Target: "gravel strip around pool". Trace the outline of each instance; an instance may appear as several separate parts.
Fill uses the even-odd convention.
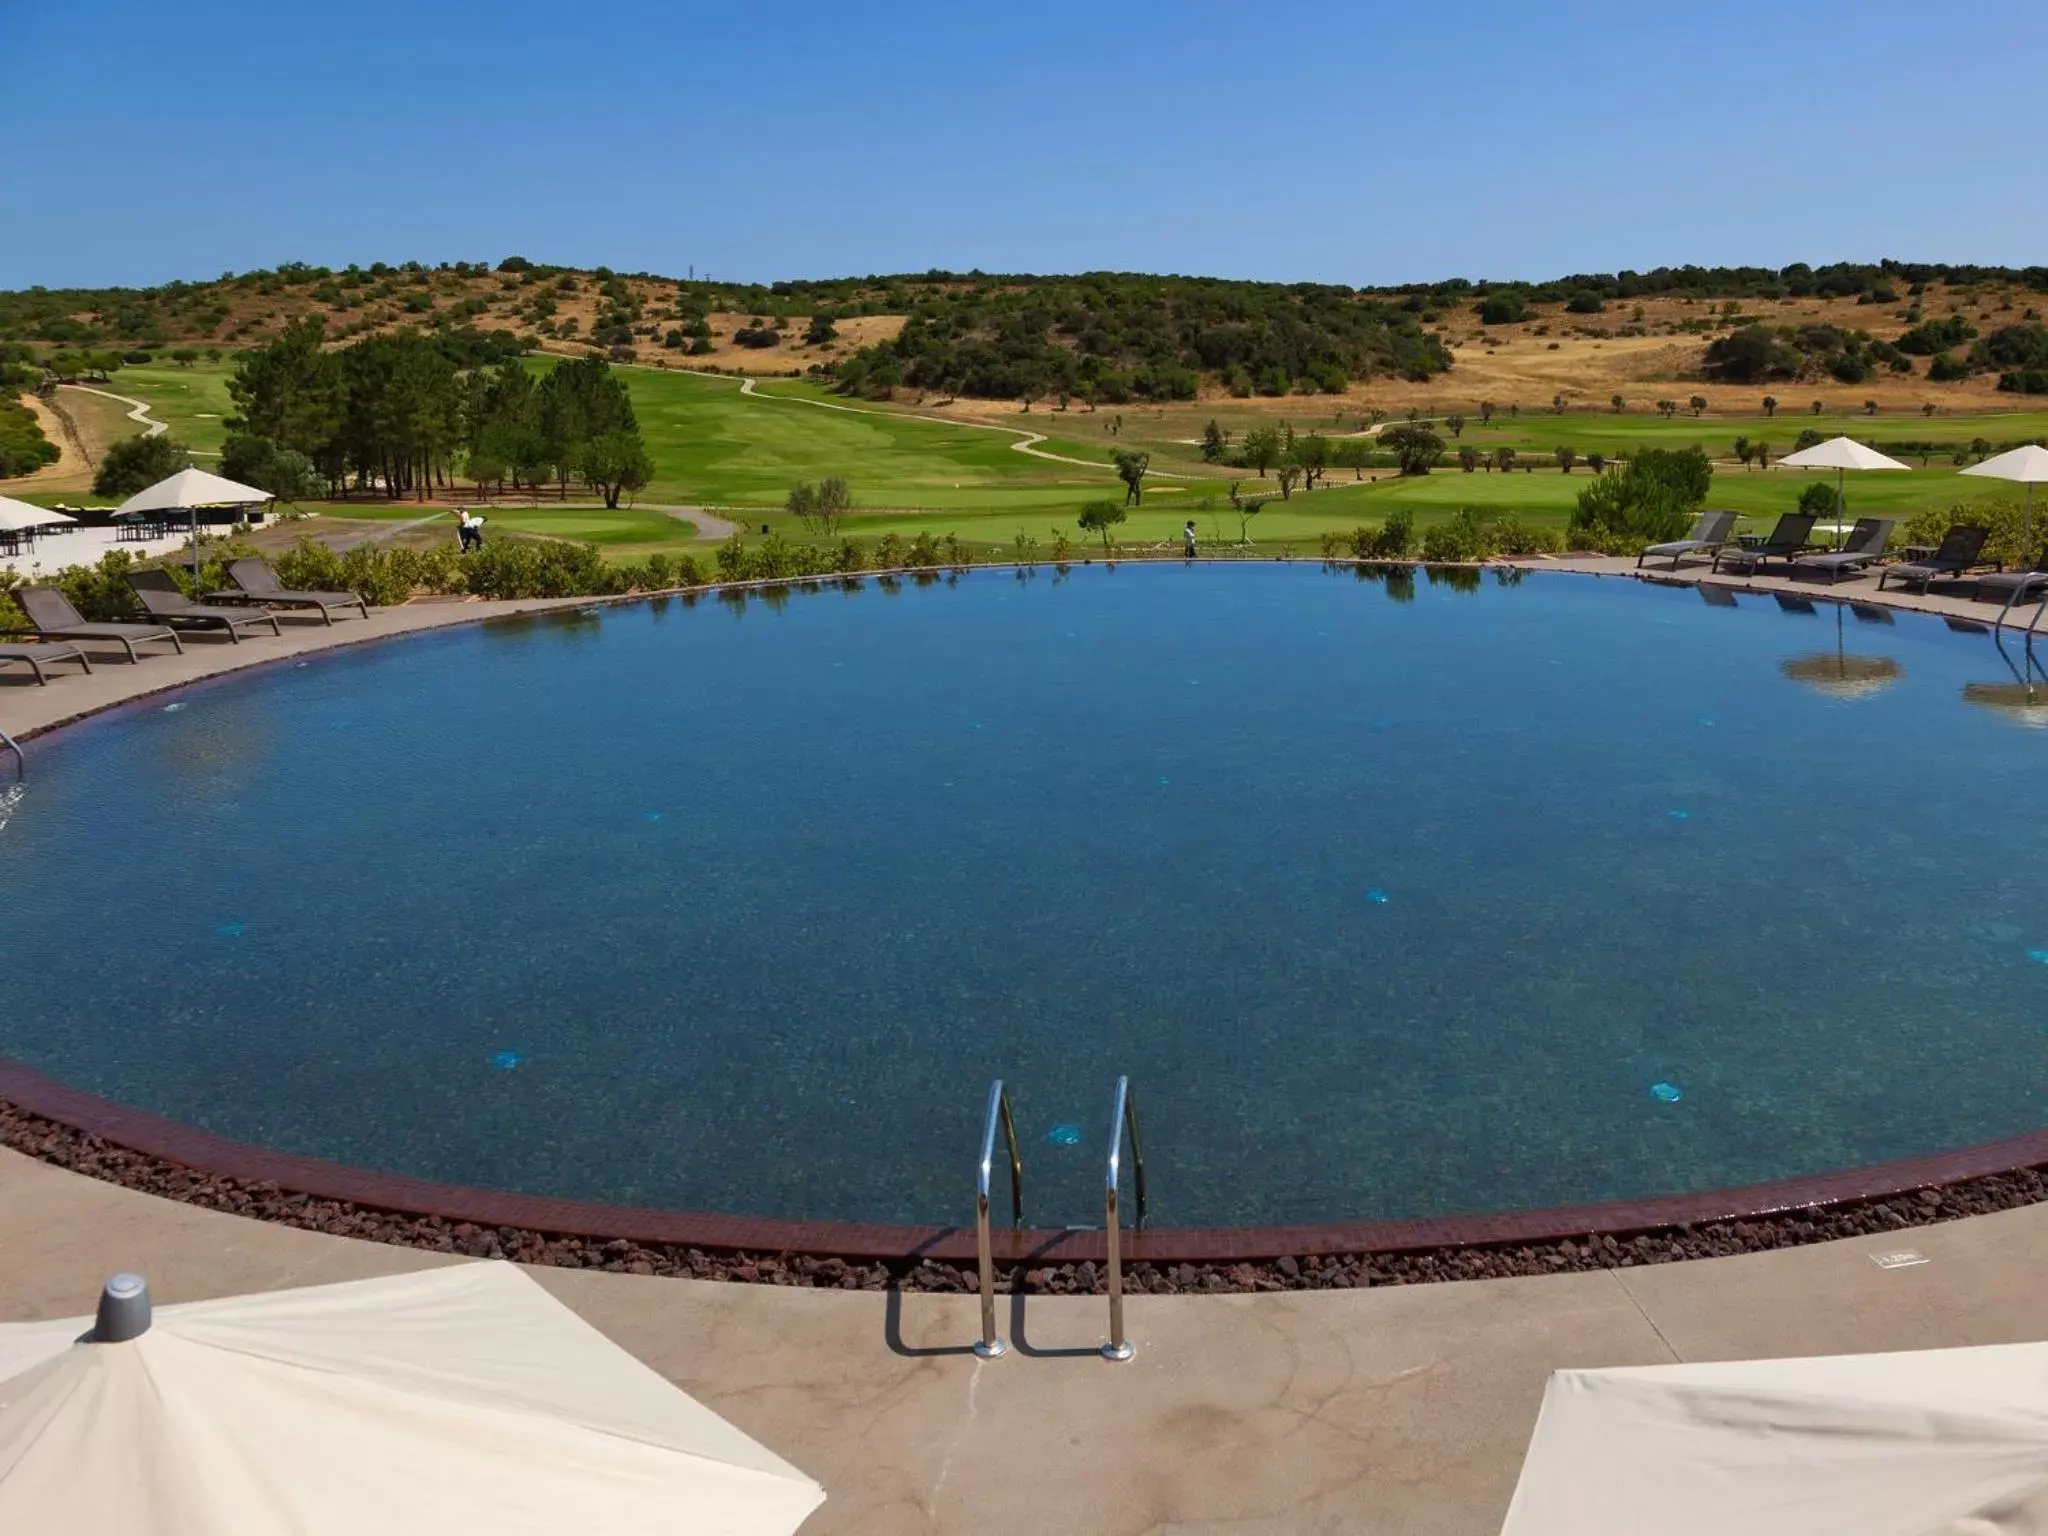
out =
[[[977,1287],[973,1267],[932,1261],[863,1262],[832,1255],[730,1251],[574,1236],[388,1211],[210,1173],[135,1151],[0,1100],[0,1144],[54,1166],[169,1200],[335,1236],[535,1265],[812,1288],[965,1292]],[[1355,1288],[1638,1267],[1887,1233],[2025,1206],[2048,1199],[2048,1175],[2036,1165],[1880,1199],[1853,1200],[1752,1219],[1527,1245],[1280,1257],[1260,1262],[1133,1264],[1126,1269],[1126,1289],[1154,1295]],[[996,1287],[1005,1293],[1096,1294],[1106,1287],[1100,1265],[1086,1262],[997,1268]]]

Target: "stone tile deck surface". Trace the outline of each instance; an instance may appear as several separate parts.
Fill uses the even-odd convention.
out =
[[[824,1292],[542,1269],[535,1277],[624,1347],[819,1479],[830,1494],[805,1535],[939,1532],[1356,1532],[1408,1536],[1474,1536],[1498,1530],[1548,1373],[1560,1367],[1918,1348],[2036,1339],[2047,1335],[2048,1208],[2034,1207],[1871,1239],[1624,1271],[1345,1292],[1128,1298],[1136,1361],[1116,1367],[1094,1355],[1106,1322],[1101,1298],[1003,1300],[1011,1357],[983,1364],[965,1350],[977,1327],[973,1297]],[[146,1272],[161,1302],[364,1277],[436,1263],[434,1255],[268,1225],[131,1192],[0,1150],[0,1320],[86,1313],[105,1274],[126,1267]],[[287,639],[230,646],[200,638],[188,654],[37,687],[0,684],[0,727],[19,735],[160,687],[333,644],[567,604],[509,603],[407,607],[338,626],[290,625]],[[1960,599],[1884,596],[1897,606],[1985,619],[1993,610]],[[1631,561],[1553,562],[1594,575],[1627,574]],[[1928,1262],[1880,1269],[1874,1253],[1913,1248]],[[1870,581],[1833,594],[1871,601]],[[1768,590],[1789,584],[1770,578],[1727,584]]]

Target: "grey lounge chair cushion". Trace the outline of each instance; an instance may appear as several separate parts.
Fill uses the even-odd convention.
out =
[[[1641,556],[1676,556],[1717,547],[1729,541],[1737,514],[1728,510],[1702,513],[1687,538],[1648,546]]]
[[[257,559],[241,559],[229,563],[229,573],[242,593],[267,601],[328,606],[367,606],[356,592],[296,590],[285,588],[267,562]]]

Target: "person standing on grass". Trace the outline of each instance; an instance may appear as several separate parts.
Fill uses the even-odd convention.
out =
[[[458,530],[461,551],[465,553],[482,548],[483,542],[482,528],[486,519],[479,515],[473,515],[465,508],[457,508]]]
[[[1197,558],[1198,553],[1196,527],[1194,520],[1190,519],[1186,522],[1183,532],[1185,555],[1190,560]]]

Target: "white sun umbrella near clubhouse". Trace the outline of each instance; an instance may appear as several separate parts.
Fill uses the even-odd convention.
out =
[[[187,510],[191,517],[193,571],[196,577],[199,567],[197,510],[201,508],[240,507],[259,505],[275,499],[271,493],[193,468],[186,468],[128,498],[116,511],[117,516],[146,512]]]
[[[2025,529],[2020,559],[2034,560],[2031,531],[2033,484],[2048,480],[2048,450],[2034,444],[2026,444],[1961,470],[1964,475],[1984,476],[2025,484]]]
[[[13,532],[26,531],[55,524],[71,523],[76,520],[71,517],[0,495],[0,532]]]
[[[1843,475],[1846,470],[1908,470],[1909,466],[1844,436],[1838,436],[1808,448],[1786,455],[1777,461],[1781,467],[1806,468],[1836,468],[1838,472],[1836,543],[1840,545],[1845,515]]]
[[[616,1536],[790,1536],[825,1496],[815,1482],[607,1339],[511,1263],[487,1261],[369,1280],[161,1307],[152,1314],[143,1282],[131,1275],[110,1280],[97,1318],[0,1325],[0,1532],[150,1536],[267,1536],[286,1531],[378,1536],[523,1536],[593,1532]]]

